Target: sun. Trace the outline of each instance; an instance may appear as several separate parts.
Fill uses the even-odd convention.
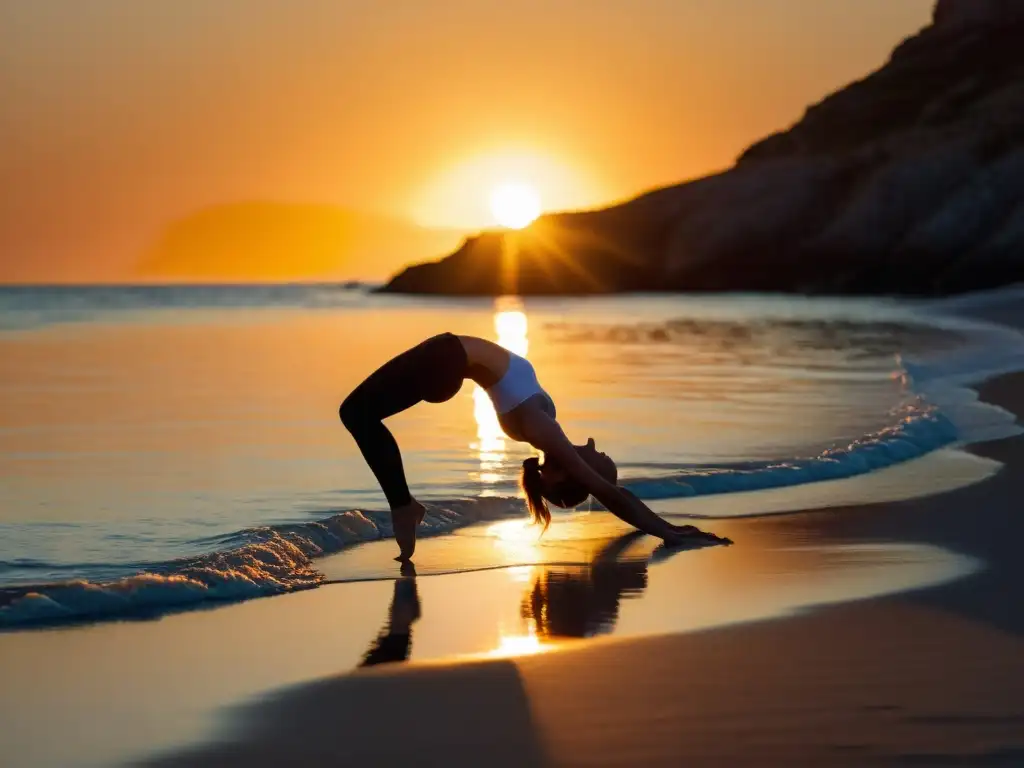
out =
[[[541,214],[541,204],[539,195],[533,187],[527,184],[517,183],[506,183],[498,186],[492,191],[490,198],[491,213],[498,224],[509,229],[521,229],[533,222]]]

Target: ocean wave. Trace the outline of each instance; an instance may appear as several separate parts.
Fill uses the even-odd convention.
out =
[[[624,482],[639,497],[650,500],[764,490],[857,476],[913,459],[958,441],[960,437],[957,425],[935,407],[921,402],[907,405],[893,413],[894,423],[877,432],[860,438],[845,446],[831,448],[816,456],[778,461],[745,462],[740,464],[704,465],[681,468],[668,476]]]
[[[169,562],[135,575],[104,583],[79,580],[0,589],[0,628],[103,619],[147,618],[213,601],[235,601],[306,589],[319,585],[324,579],[314,566],[314,560],[358,543],[362,543],[392,536],[389,512],[348,510],[317,521],[256,528],[240,532],[230,537],[237,545],[210,554]],[[440,535],[484,519],[499,519],[523,512],[521,503],[513,499],[492,498],[456,500],[431,504],[419,533],[420,537]]]

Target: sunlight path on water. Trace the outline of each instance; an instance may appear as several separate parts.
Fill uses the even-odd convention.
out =
[[[500,482],[504,478],[500,472],[506,459],[506,437],[500,426],[496,412],[485,390],[478,386],[473,387],[473,413],[477,428],[477,441],[470,444],[470,448],[479,455],[480,470],[477,477],[484,486],[480,495],[485,496],[499,495],[496,491],[486,486]],[[513,297],[506,297],[495,302],[494,325],[497,343],[517,355],[527,358],[529,346],[527,317],[520,299]]]

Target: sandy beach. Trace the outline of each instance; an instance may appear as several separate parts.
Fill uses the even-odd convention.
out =
[[[212,744],[168,752],[142,764],[168,766],[380,764],[509,765],[1020,765],[1024,760],[1024,622],[1020,608],[1024,582],[1016,540],[1022,529],[1019,507],[1023,439],[1015,438],[975,447],[974,452],[1007,465],[995,477],[967,488],[933,497],[843,510],[734,521],[720,527],[741,542],[769,536],[842,545],[902,542],[936,545],[985,562],[975,573],[934,587],[807,611],[776,620],[743,623],[707,631],[622,640],[614,638],[508,658],[382,666],[284,689],[232,710],[229,727]],[[1010,375],[984,386],[982,396],[1021,413],[1023,377]],[[673,560],[701,557],[709,553],[686,553]]]

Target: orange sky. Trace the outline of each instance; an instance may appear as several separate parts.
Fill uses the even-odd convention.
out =
[[[927,23],[933,0],[519,0],[499,4],[476,0],[0,0],[0,281],[118,279],[170,221],[210,204],[258,199],[335,204],[417,220],[424,224],[472,229],[491,225],[485,204],[492,185],[513,174],[535,183],[548,210],[598,205],[727,166],[748,143],[797,119],[808,103],[881,64],[895,43]],[[344,270],[353,276],[381,276],[374,264],[351,264]]]

